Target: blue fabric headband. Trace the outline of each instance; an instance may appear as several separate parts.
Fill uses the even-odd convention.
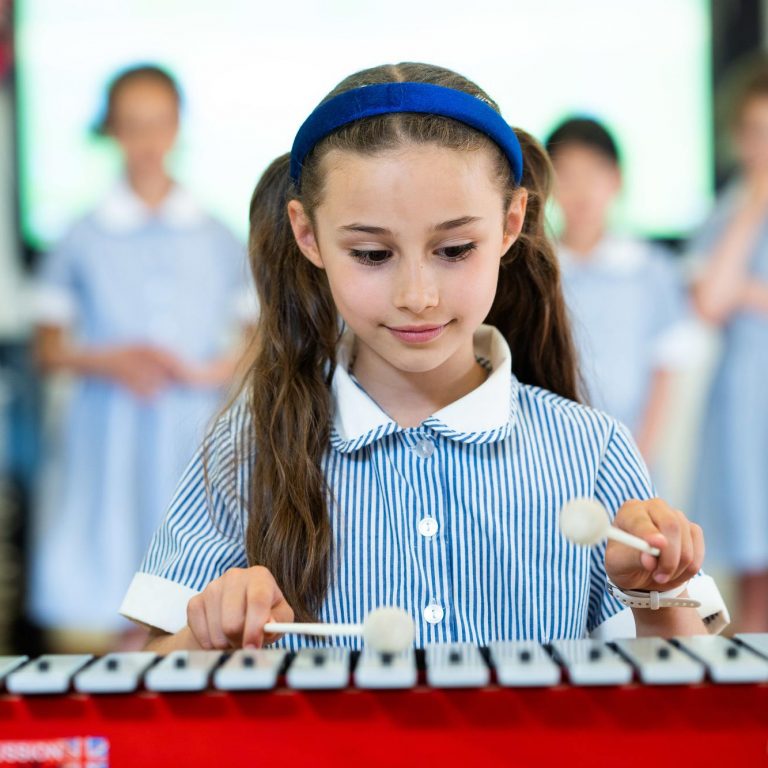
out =
[[[364,86],[343,93],[319,105],[310,115],[298,131],[291,150],[290,176],[295,185],[299,187],[303,163],[315,145],[323,138],[342,126],[364,118],[390,113],[421,113],[437,115],[457,120],[485,134],[500,147],[510,162],[515,183],[519,185],[522,179],[523,167],[522,149],[515,133],[498,112],[480,99],[465,92],[433,84],[409,82],[405,83],[390,83]]]

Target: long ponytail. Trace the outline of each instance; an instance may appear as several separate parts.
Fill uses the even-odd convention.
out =
[[[251,199],[249,255],[262,309],[256,335],[257,347],[249,375],[249,402],[256,443],[256,455],[253,467],[247,546],[249,563],[263,565],[271,570],[300,621],[317,614],[328,586],[332,537],[327,511],[327,489],[320,462],[329,443],[332,412],[330,391],[338,332],[337,315],[325,275],[302,256],[294,240],[286,210],[289,197],[288,154],[275,160],[263,175]]]
[[[548,156],[540,144],[523,130],[515,129],[525,157],[522,185],[528,191],[528,203],[522,232],[502,261],[495,299],[486,322],[498,328],[505,337],[511,349],[513,372],[520,381],[545,388],[570,399],[579,401],[580,391],[577,360],[562,292],[559,267],[553,244],[546,231],[545,207],[552,185],[553,172]]]

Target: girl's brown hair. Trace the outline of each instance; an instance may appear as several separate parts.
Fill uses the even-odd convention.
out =
[[[460,122],[434,115],[388,114],[348,124],[319,142],[304,162],[300,192],[290,187],[287,155],[277,159],[260,179],[251,202],[249,253],[261,306],[252,359],[244,381],[255,438],[246,544],[249,564],[268,567],[300,620],[316,617],[328,589],[332,568],[332,534],[327,506],[333,502],[323,471],[323,458],[329,446],[332,417],[331,387],[340,325],[325,273],[311,264],[299,251],[290,227],[285,204],[292,198],[300,200],[311,220],[323,192],[323,158],[332,149],[369,155],[405,144],[434,144],[463,151],[487,150],[495,153],[497,174],[505,211],[516,192],[507,159],[489,139]],[[551,187],[551,165],[541,146],[524,131],[516,130],[525,157],[522,185],[528,192],[528,204],[523,231],[502,260],[496,296],[486,322],[498,327],[511,347],[513,372],[524,383],[540,386],[572,399],[577,399],[577,372],[555,254],[545,232],[544,205]],[[327,98],[360,86],[390,82],[428,82],[471,93],[498,110],[497,105],[472,82],[449,70],[425,64],[404,63],[368,69],[345,79]]]

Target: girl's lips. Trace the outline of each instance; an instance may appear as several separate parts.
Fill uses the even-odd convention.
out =
[[[404,342],[412,344],[428,342],[438,337],[443,331],[446,325],[441,325],[437,326],[407,326],[395,328],[386,327],[395,337]]]

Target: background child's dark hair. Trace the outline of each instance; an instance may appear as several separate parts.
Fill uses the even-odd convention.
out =
[[[285,208],[289,199],[300,199],[311,221],[324,192],[324,157],[332,149],[370,155],[406,144],[436,144],[462,151],[490,151],[495,159],[495,178],[500,188],[500,216],[517,193],[506,157],[490,139],[460,122],[439,116],[420,114],[387,114],[348,124],[320,141],[303,163],[301,193],[290,186],[287,155],[277,159],[267,170],[255,190],[250,209],[250,258],[261,306],[252,360],[245,380],[255,439],[246,547],[249,564],[268,567],[300,620],[316,616],[327,591],[332,570],[332,534],[328,509],[333,502],[324,474],[324,459],[329,448],[333,416],[331,390],[340,324],[325,272],[312,265],[298,250]],[[517,130],[526,165],[521,185],[528,191],[528,208],[522,233],[502,260],[498,290],[487,320],[503,333],[512,350],[512,369],[522,382],[544,387],[571,399],[578,398],[576,360],[560,285],[559,271],[554,249],[545,231],[544,206],[551,187],[552,169],[543,148],[524,131]],[[428,82],[468,92],[498,109],[495,103],[472,82],[446,69],[423,64],[407,63],[370,68],[345,79],[327,98],[356,87],[385,82]]]
[[[115,105],[122,89],[129,84],[143,80],[149,80],[167,86],[174,97],[179,108],[181,108],[182,100],[181,90],[177,80],[168,70],[158,65],[148,63],[130,67],[121,71],[114,76],[107,87],[106,97],[103,109],[93,126],[93,131],[96,135],[105,136],[110,134],[114,117]]]
[[[569,146],[576,145],[588,148],[600,153],[616,165],[620,165],[620,155],[617,144],[609,130],[601,123],[594,119],[581,117],[575,117],[564,120],[556,127],[545,141],[545,145],[550,157],[554,158],[559,149]]]

